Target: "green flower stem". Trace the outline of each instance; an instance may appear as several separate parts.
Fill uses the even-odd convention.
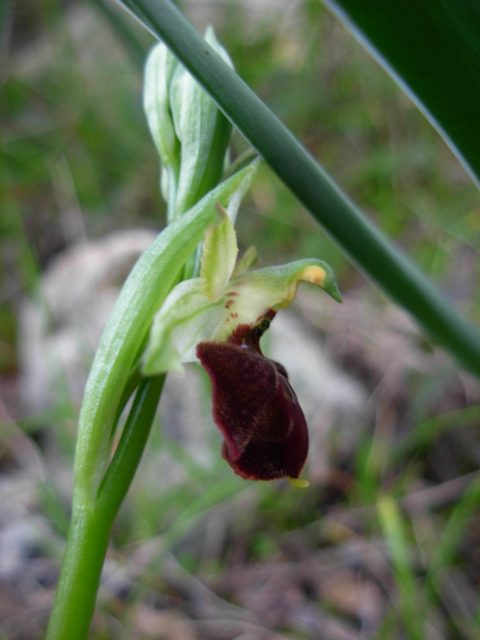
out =
[[[164,382],[165,376],[144,379],[140,385],[115,454],[102,483],[95,505],[93,509],[74,508],[60,577],[47,633],[46,640],[87,640],[94,609],[100,577],[114,519],[131,483],[147,441]]]
[[[201,37],[170,0],[120,0],[150,31],[164,42],[212,97],[226,115],[297,197],[358,266],[388,294],[414,316],[427,332],[459,359],[465,366],[480,376],[480,335],[476,329],[462,318],[453,305],[443,298],[428,278],[379,231],[349,197],[334,182],[299,143],[291,133]]]
[[[77,509],[72,515],[64,558],[62,564],[62,568],[46,636],[46,640],[85,640],[88,636],[89,629],[95,606],[96,597],[101,573],[110,535],[110,530],[97,521],[94,510],[81,510]]]

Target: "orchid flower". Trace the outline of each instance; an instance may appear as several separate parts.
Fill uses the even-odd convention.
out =
[[[278,310],[289,306],[294,299],[299,282],[312,283],[322,288],[336,300],[341,301],[334,274],[325,262],[314,259],[301,260],[281,266],[249,270],[256,258],[256,252],[252,247],[237,264],[238,249],[233,223],[227,212],[218,205],[218,221],[205,232],[199,277],[181,282],[172,290],[154,319],[142,365],[143,375],[155,375],[166,371],[183,372],[183,363],[199,361],[208,374],[212,383],[213,417],[223,437],[222,455],[237,474],[247,479],[268,480],[283,478],[298,479],[308,456],[308,430],[303,412],[283,366],[266,358],[261,352],[260,338],[270,325]]]
[[[268,480],[285,477],[298,479],[308,455],[308,431],[303,413],[283,367],[263,356],[259,339],[279,310],[290,305],[302,280],[323,287],[334,299],[341,300],[331,267],[319,260],[304,260],[278,267],[250,270],[256,260],[256,251],[251,247],[237,264],[238,249],[234,226],[240,202],[258,165],[256,160],[250,167],[251,171],[230,199],[226,211],[218,204],[217,222],[206,230],[201,244],[190,258],[183,272],[183,280],[171,291],[155,317],[142,360],[142,375],[151,376],[171,371],[182,372],[184,363],[198,361],[204,368],[212,381],[213,417],[224,438],[222,455],[237,474],[250,479]],[[213,102],[163,44],[159,43],[152,51],[146,66],[144,104],[150,129],[162,161],[162,186],[168,205],[168,220],[177,221],[187,209],[217,183],[228,157],[226,152],[231,132],[230,124]],[[233,64],[211,29],[207,29],[206,39],[229,65]]]

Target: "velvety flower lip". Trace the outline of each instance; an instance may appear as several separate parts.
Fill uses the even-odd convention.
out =
[[[308,454],[308,432],[305,417],[283,366],[266,358],[261,352],[259,341],[262,334],[268,327],[276,312],[270,310],[256,326],[239,325],[226,342],[206,341],[199,343],[196,348],[196,355],[212,381],[213,418],[224,438],[222,455],[236,473],[246,479],[261,480],[273,480],[286,477],[294,479],[298,478],[305,464]]]

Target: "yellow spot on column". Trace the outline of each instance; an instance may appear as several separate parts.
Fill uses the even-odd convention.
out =
[[[299,279],[300,280],[318,285],[322,287],[325,281],[326,276],[326,272],[319,266],[312,265],[305,268],[301,273]]]

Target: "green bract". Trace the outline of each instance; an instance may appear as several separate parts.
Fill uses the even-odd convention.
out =
[[[260,269],[232,277],[218,300],[213,302],[205,296],[203,279],[197,278],[179,283],[172,291],[156,316],[151,330],[148,344],[143,359],[143,371],[147,376],[169,371],[183,372],[182,363],[196,361],[195,350],[197,343],[205,341],[226,342],[240,325],[255,326],[272,311],[288,307],[295,297],[298,284],[302,281],[312,283],[321,287],[335,299],[341,301],[334,273],[325,262],[314,259],[305,259],[281,266]]]

